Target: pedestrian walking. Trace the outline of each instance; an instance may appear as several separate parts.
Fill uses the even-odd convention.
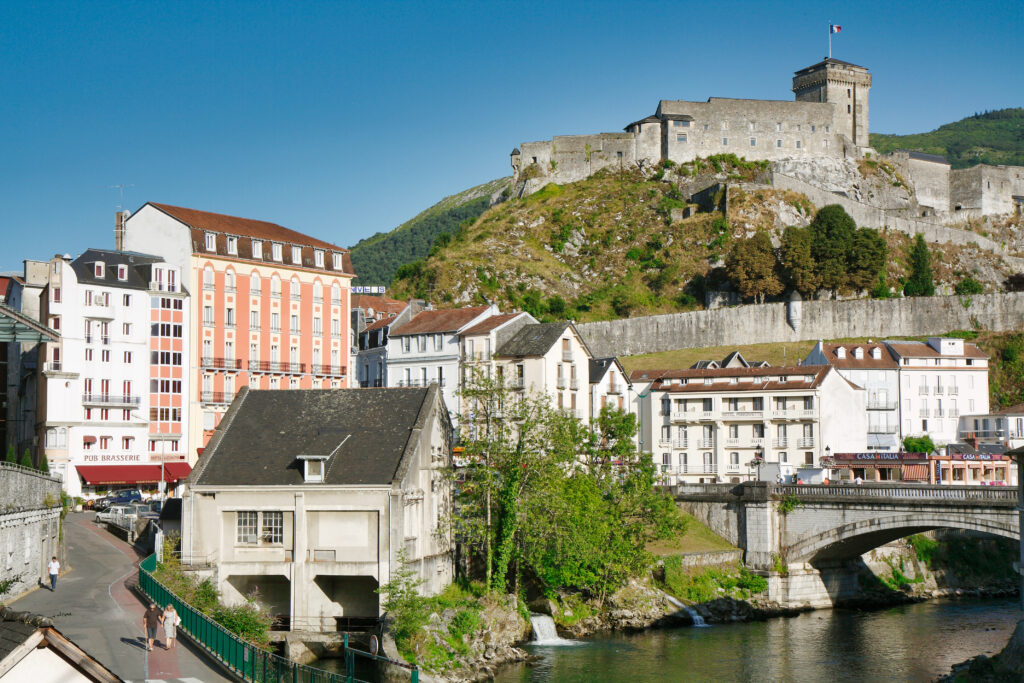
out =
[[[165,649],[174,649],[176,641],[176,628],[182,622],[173,605],[174,604],[168,604],[163,614],[163,622],[165,633]]]
[[[48,564],[48,572],[49,574],[51,591],[55,591],[58,576],[60,569],[60,564],[58,561],[56,556],[53,556]]]
[[[146,631],[146,647],[147,651],[152,651],[158,628],[163,622],[163,615],[161,611],[154,602],[150,602],[149,606],[144,615],[143,620]]]

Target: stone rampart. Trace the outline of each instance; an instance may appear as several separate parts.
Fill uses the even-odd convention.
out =
[[[774,303],[579,324],[578,329],[595,356],[633,355],[678,349],[852,337],[885,338],[942,334],[954,330],[978,327],[994,331],[1010,331],[1024,328],[1024,293],[1002,293],[963,297],[959,296],[833,301],[802,301],[800,323],[794,327],[787,320],[787,307],[792,304]]]
[[[44,506],[44,502],[49,495],[52,503],[60,502],[61,481],[57,478],[34,470],[6,463],[0,463],[0,511],[7,509],[36,509]]]
[[[15,465],[0,462],[0,547],[5,555],[0,562],[0,580],[13,580],[0,602],[9,602],[37,585],[46,578],[46,566],[50,556],[59,555],[60,496],[61,484],[59,479]]]

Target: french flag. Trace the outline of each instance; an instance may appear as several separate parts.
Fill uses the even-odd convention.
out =
[[[837,34],[841,32],[841,27],[840,25],[836,25],[830,24],[830,33],[834,33]]]

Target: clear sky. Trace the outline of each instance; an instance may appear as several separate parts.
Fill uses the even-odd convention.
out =
[[[442,197],[510,172],[508,154],[518,143],[564,134],[612,131],[653,112],[659,99],[706,99],[708,95],[791,100],[791,73],[825,56],[829,21],[843,26],[833,43],[833,56],[869,67],[874,77],[870,106],[872,132],[919,133],[978,111],[1024,105],[1024,15],[1019,2],[578,2],[168,2],[5,2],[0,3],[0,269],[21,269],[21,260],[113,246],[113,215],[120,202],[116,184],[127,184],[125,209],[154,201],[272,221],[344,246],[406,220]]]

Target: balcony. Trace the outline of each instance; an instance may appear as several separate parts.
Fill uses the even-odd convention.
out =
[[[868,429],[868,434],[893,434],[897,432],[897,428],[895,424],[887,424],[873,425],[869,424]]]
[[[93,301],[92,303],[88,303],[83,306],[82,315],[87,318],[112,319],[114,318],[113,308],[111,306]]]
[[[875,399],[869,399],[867,406],[867,410],[895,410],[897,406],[896,402],[887,400],[884,401]]]
[[[762,410],[733,410],[729,409],[722,412],[722,418],[753,418],[762,419],[764,411]]]
[[[672,420],[677,421],[696,421],[699,415],[698,411],[690,410],[684,411],[673,411],[671,414]]]
[[[304,374],[306,371],[306,365],[302,363],[271,361],[257,361],[249,360],[247,369],[251,372],[257,372],[283,374]]]
[[[566,379],[563,377],[557,377],[556,381],[556,385],[557,389],[565,389],[566,387]]]
[[[742,441],[739,437],[733,438],[725,438],[725,447],[739,447]]]
[[[928,409],[927,408],[923,408],[919,410],[919,417],[923,418],[927,418],[930,414]]]
[[[346,376],[346,366],[316,364],[313,366],[314,370],[314,374],[324,376]]]
[[[659,447],[667,448],[671,447],[672,443],[671,439],[660,438],[658,442]]]
[[[141,401],[140,397],[136,396],[86,393],[82,397],[82,405],[113,407],[138,407]]]
[[[773,448],[786,448],[789,446],[789,442],[788,438],[782,437],[784,438],[778,438],[773,441]]]
[[[280,324],[274,325],[272,324],[270,327],[270,331],[273,333],[280,333],[282,330]]]
[[[948,416],[952,418],[958,418],[960,414],[958,409],[951,409],[949,410],[948,411]]]
[[[696,447],[700,449],[707,449],[714,448],[715,444],[714,439],[701,439],[696,442]]]
[[[224,288],[225,293],[229,293],[232,294],[236,293],[237,289],[235,285],[225,285]]]
[[[570,390],[578,390],[579,388],[579,379],[575,377],[574,377],[570,379]]]
[[[205,369],[219,369],[236,371],[241,370],[242,364],[241,359],[229,358],[203,357],[201,360],[201,367]]]
[[[512,379],[509,386],[513,389],[518,390],[524,390],[526,385],[525,378],[521,377],[517,377]]]
[[[932,412],[933,417],[938,418],[946,417],[945,416],[946,411],[940,408],[936,409],[935,408]]]
[[[674,447],[678,449],[684,449],[688,448],[689,440],[684,438],[685,439],[677,439],[674,443]]]
[[[701,420],[711,420],[715,418],[715,411],[711,410],[702,410],[701,413]]]
[[[622,385],[615,383],[617,384],[610,384],[606,394],[613,395],[618,395],[623,393]]]
[[[316,304],[323,304],[324,299],[322,295],[320,296],[314,296],[313,299],[313,303]]]
[[[924,396],[929,395],[930,392],[929,387],[925,386],[920,386],[919,389],[918,394]]]
[[[813,448],[815,445],[815,439],[812,437],[804,437],[799,439],[798,448]]]
[[[100,339],[100,343],[103,345],[109,345],[110,343],[110,339],[112,339],[108,336],[101,336]]]
[[[408,380],[399,380],[397,386],[400,387],[418,387],[422,385],[421,380],[415,379]]]
[[[942,395],[944,392],[944,387],[942,386],[936,386],[933,390],[934,395]]]
[[[200,398],[201,402],[207,404],[218,404],[222,405],[231,403],[233,399],[233,395],[226,392],[202,391]]]
[[[563,349],[562,358],[563,362],[571,362],[573,359],[573,355],[571,349]]]
[[[948,396],[949,395],[958,395],[959,393],[959,388],[955,386],[951,386],[946,388]]]

